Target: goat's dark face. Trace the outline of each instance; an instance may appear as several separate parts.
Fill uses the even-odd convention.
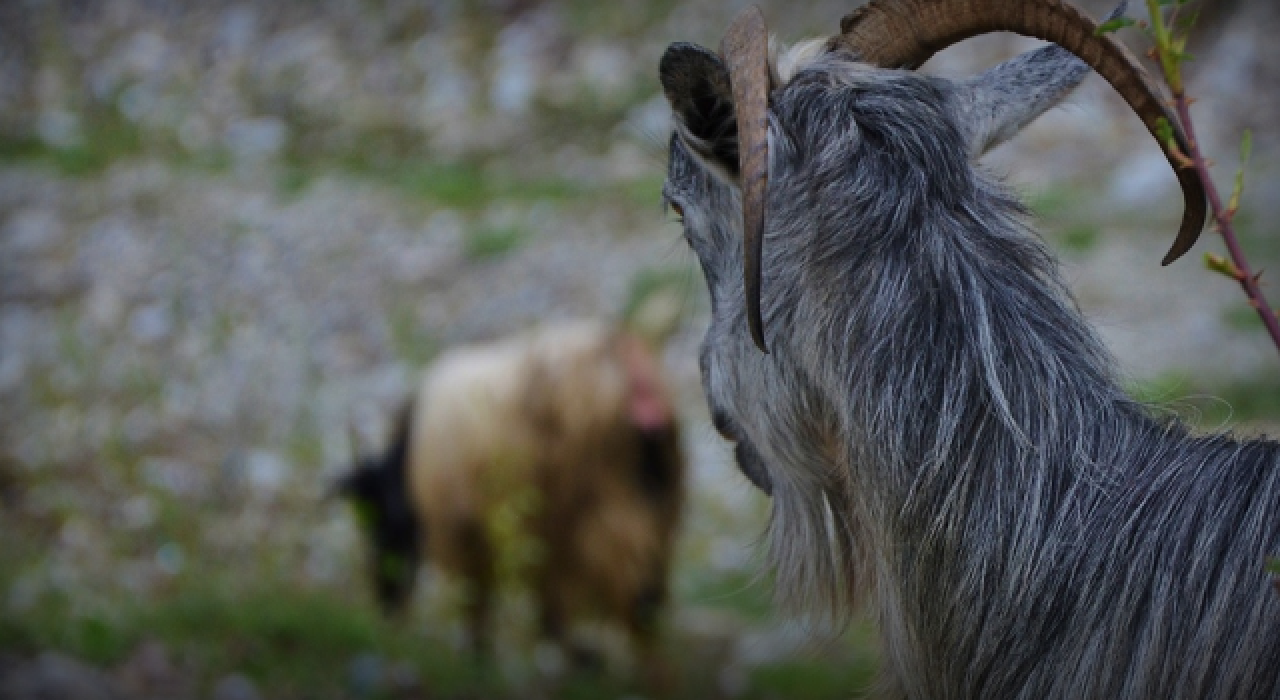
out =
[[[385,613],[395,613],[404,607],[413,588],[419,561],[420,526],[407,496],[403,465],[390,463],[389,457],[364,458],[356,468],[341,477],[336,486],[338,492],[350,500],[359,520],[368,533],[372,542],[370,565],[377,598]]]

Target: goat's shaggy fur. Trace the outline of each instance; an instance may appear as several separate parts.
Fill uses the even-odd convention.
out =
[[[718,428],[738,444],[742,468],[773,491],[769,545],[781,595],[841,615],[866,601],[876,612],[885,648],[883,694],[891,698],[1280,698],[1280,606],[1263,564],[1280,546],[1280,445],[1271,441],[1193,435],[1177,420],[1156,415],[1121,391],[1110,356],[1082,317],[1018,200],[972,160],[1060,99],[1084,75],[1083,65],[1054,46],[1025,55],[966,84],[867,66],[840,52],[815,57],[778,83],[770,96],[770,159],[762,297],[769,356],[759,352],[748,335],[742,293],[741,193],[718,154],[735,153],[731,105],[696,74],[709,64],[706,50],[677,43],[664,56],[661,76],[677,116],[664,195],[683,216],[685,236],[702,264],[714,309],[701,354],[705,391]]]
[[[481,650],[488,644],[492,598],[503,568],[530,586],[539,607],[542,634],[563,643],[573,617],[592,613],[622,624],[643,653],[650,652],[657,615],[666,598],[668,570],[683,498],[685,465],[670,400],[655,359],[637,338],[592,321],[554,324],[489,345],[458,348],[442,356],[427,373],[385,459],[358,469],[342,479],[346,492],[368,506],[376,547],[385,550],[382,522],[399,514],[413,537],[402,537],[400,549],[390,552],[408,564],[386,566],[386,550],[375,559],[375,578],[387,604],[404,602],[420,549],[441,569],[460,578],[468,586],[468,614],[474,639]],[[386,483],[380,488],[358,488],[359,479],[376,480],[379,474]],[[516,522],[513,542],[502,542],[501,530]],[[522,545],[522,552],[503,551],[511,544]]]

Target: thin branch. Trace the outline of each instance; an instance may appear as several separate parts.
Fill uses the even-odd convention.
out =
[[[1273,307],[1269,305],[1258,283],[1258,276],[1253,274],[1232,225],[1232,211],[1223,206],[1221,195],[1210,177],[1207,164],[1196,139],[1190,114],[1188,101],[1185,95],[1175,95],[1175,107],[1188,141],[1189,156],[1199,176],[1204,183],[1217,228],[1225,243],[1237,274],[1235,276],[1249,300],[1250,305],[1255,308],[1275,345],[1280,351],[1280,324]]]
[[[1273,307],[1269,305],[1258,283],[1258,276],[1252,272],[1232,224],[1243,180],[1240,174],[1229,206],[1224,208],[1222,198],[1209,173],[1209,162],[1201,150],[1195,133],[1189,107],[1194,100],[1186,96],[1180,66],[1188,57],[1184,52],[1186,44],[1186,33],[1175,34],[1174,25],[1180,1],[1176,2],[1169,22],[1167,24],[1160,8],[1160,0],[1146,0],[1151,20],[1148,31],[1155,43],[1155,54],[1161,66],[1163,75],[1173,94],[1176,112],[1186,136],[1189,153],[1185,154],[1187,162],[1181,167],[1193,167],[1204,185],[1217,229],[1224,241],[1231,259],[1229,264],[1219,258],[1209,258],[1210,268],[1234,278],[1241,286],[1250,304],[1256,310],[1273,342],[1280,352],[1280,322]]]

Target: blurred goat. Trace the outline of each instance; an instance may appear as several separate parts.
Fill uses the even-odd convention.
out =
[[[685,465],[677,422],[656,358],[638,337],[598,322],[555,323],[493,344],[457,348],[439,358],[427,372],[413,401],[402,411],[389,449],[381,456],[364,459],[339,481],[339,491],[354,500],[374,540],[373,575],[379,600],[388,612],[403,607],[409,596],[421,555],[466,583],[468,623],[478,653],[490,645],[494,591],[505,568],[528,583],[537,601],[542,635],[563,645],[572,616],[591,612],[622,624],[642,656],[651,650],[658,615],[667,598],[668,570],[684,495]],[[530,536],[532,546],[521,552],[507,552],[509,536]]]
[[[735,443],[742,470],[773,496],[770,546],[781,594],[844,614],[864,600],[874,605],[885,649],[882,692],[889,698],[1280,698],[1280,602],[1269,583],[1263,560],[1280,545],[1280,444],[1192,433],[1177,420],[1157,416],[1122,392],[1109,356],[1071,299],[1049,251],[1027,225],[1023,205],[974,161],[1065,96],[1084,77],[1084,65],[1059,46],[1042,47],[958,84],[913,71],[935,52],[974,34],[1005,29],[1054,42],[1079,57],[1113,85],[1167,150],[1186,141],[1138,62],[1090,19],[1061,0],[875,0],[844,19],[841,34],[771,58],[762,16],[752,8],[733,23],[718,54],[690,44],[671,44],[660,62],[660,79],[677,118],[664,192],[704,270],[714,310],[701,354],[704,386],[717,428]],[[1199,236],[1205,216],[1203,184],[1170,153],[1186,201],[1183,225],[1166,264],[1188,250]]]

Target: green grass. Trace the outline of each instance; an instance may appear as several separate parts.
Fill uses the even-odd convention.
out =
[[[1259,259],[1280,260],[1280,232],[1276,229],[1274,217],[1269,206],[1242,206],[1232,223],[1241,245],[1254,267],[1258,267]],[[1247,202],[1250,195],[1247,188],[1244,197]]]
[[[271,699],[390,697],[355,693],[350,686],[352,661],[365,655],[412,668],[431,698],[527,698],[525,683],[503,681],[494,667],[479,666],[469,655],[446,642],[441,629],[459,621],[420,607],[403,620],[389,620],[378,614],[362,575],[355,584],[305,584],[296,577],[300,554],[265,546],[264,551],[211,560],[192,530],[192,505],[160,500],[155,525],[139,536],[113,535],[106,540],[114,556],[144,557],[166,541],[181,547],[186,568],[143,597],[110,588],[72,594],[46,587],[22,609],[6,608],[0,618],[0,652],[27,655],[55,649],[107,670],[125,662],[144,642],[159,642],[205,694],[220,677],[232,672],[244,673]],[[828,646],[821,657],[782,658],[748,670],[743,698],[845,699],[864,688],[875,667],[869,628],[862,623]],[[642,677],[579,673],[548,684],[542,697],[566,700],[636,696],[690,699],[713,696],[725,658],[697,638],[669,633],[660,652],[675,679],[664,694],[651,693]],[[750,625],[773,622],[769,585],[746,573],[707,578],[678,596],[678,605],[718,609]],[[14,518],[1,520],[9,534],[0,552],[0,606],[23,575],[45,569],[56,528]],[[500,625],[500,635],[525,634],[510,625]]]
[[[80,115],[83,137],[77,145],[64,148],[50,147],[31,135],[18,133],[0,134],[0,163],[27,163],[32,162],[48,164],[62,174],[72,176],[88,176],[100,173],[117,160],[142,153],[144,149],[143,135],[139,129],[113,109],[105,107],[86,111]]]
[[[662,204],[662,188],[665,178],[660,168],[656,168],[655,174],[642,176],[622,182],[617,185],[618,195],[638,207],[649,208],[655,211],[659,211]],[[679,235],[679,229],[674,223],[675,219],[672,215],[672,234],[673,238]]]
[[[697,580],[682,597],[694,605],[730,612],[744,620],[752,622],[764,622],[770,620],[774,614],[772,599],[772,585],[769,579],[756,576],[753,572],[736,572],[731,574]]]
[[[1080,203],[1085,194],[1076,188],[1064,186],[1054,186],[1045,188],[1027,195],[1023,198],[1033,215],[1042,222],[1050,222],[1059,225],[1067,215],[1077,213],[1081,210]]]
[[[276,177],[276,192],[283,199],[291,199],[303,194],[310,185],[313,178],[304,168],[293,166],[287,166],[280,169]]]
[[[1208,385],[1184,374],[1174,373],[1130,386],[1128,391],[1137,399],[1172,410],[1192,424],[1204,429],[1219,429],[1239,423],[1258,422],[1280,422],[1280,379],[1273,376],[1223,385]]]
[[[855,697],[858,690],[868,688],[873,681],[876,671],[876,663],[872,657],[859,657],[845,663],[833,663],[829,661],[792,661],[763,665],[751,671],[749,683],[751,690],[749,697],[765,699],[811,700]]]
[[[384,169],[355,171],[389,183],[408,195],[448,207],[473,210],[481,208],[494,200],[526,201],[580,199],[591,191],[579,183],[553,176],[545,176],[534,179],[504,177],[490,173],[477,164],[450,164],[409,162],[392,165]]]
[[[286,441],[286,453],[291,463],[308,468],[322,467],[324,460],[324,452],[322,438],[314,413],[308,410],[302,410],[299,414],[291,431]]]
[[[424,327],[418,321],[415,304],[402,300],[393,304],[387,314],[392,347],[397,357],[418,368],[423,367],[433,359],[439,350],[439,344],[436,338]]]
[[[1220,397],[1231,405],[1234,419],[1251,421],[1258,420],[1280,421],[1280,381],[1270,377],[1270,379],[1257,382],[1241,383],[1227,386],[1217,392]],[[1222,420],[1226,420],[1225,409]]]
[[[0,620],[0,649],[24,652],[56,648],[94,664],[108,666],[120,663],[143,641],[160,640],[173,654],[205,672],[204,683],[233,670],[245,673],[272,697],[332,697],[347,684],[347,667],[358,654],[372,652],[387,659],[410,662],[433,688],[456,694],[485,684],[470,662],[436,640],[424,636],[411,625],[395,625],[379,619],[369,607],[332,592],[268,586],[237,593],[190,581],[184,588],[165,598],[117,602],[108,610],[81,613],[64,600],[50,600],[20,616],[9,615]]]
[[[364,598],[336,591],[264,584],[237,591],[217,586],[220,575],[186,576],[183,586],[164,596],[114,601],[111,606],[85,612],[65,599],[47,596],[22,614],[0,617],[0,650],[27,654],[54,648],[104,668],[123,662],[144,641],[159,641],[187,668],[198,669],[198,683],[206,687],[230,671],[245,673],[271,698],[350,697],[348,671],[354,658],[371,653],[389,663],[408,663],[434,698],[523,697],[524,688],[506,687],[495,674],[426,632],[431,624],[418,619],[397,624],[380,618]],[[867,684],[875,669],[872,655],[856,653],[839,661],[808,659],[779,661],[751,669],[745,698],[846,698]],[[551,697],[573,700],[643,693],[640,680],[601,674],[576,674],[557,684]],[[687,654],[667,653],[679,679],[666,698],[704,697],[716,674]]]
[[[499,200],[515,202],[556,201],[615,201],[658,206],[662,167],[656,164],[654,177],[600,184],[571,179],[538,169],[522,170],[509,161],[481,154],[456,162],[443,162],[424,149],[424,137],[415,131],[386,127],[339,138],[327,138],[323,125],[290,124],[295,135],[276,167],[275,194],[286,199],[302,195],[316,179],[330,172],[359,177],[389,187],[412,200],[429,205],[475,212]],[[225,171],[231,162],[229,154],[218,149],[196,154],[185,151],[170,135],[145,132],[107,105],[80,112],[83,140],[69,148],[53,148],[29,133],[0,133],[0,164],[44,164],[65,175],[80,177],[98,175],[115,162],[144,155],[159,157],[175,165],[217,172]],[[588,99],[581,105],[545,111],[539,119],[549,131],[566,130],[581,139],[595,133],[602,148],[613,142],[613,130],[638,96],[605,106]]]
[[[1099,236],[1098,228],[1092,225],[1084,224],[1080,224],[1069,227],[1060,237],[1062,245],[1066,250],[1078,253],[1083,253],[1092,250],[1097,244]]]
[[[49,150],[41,141],[30,135],[0,132],[0,163],[17,163],[34,161],[50,155]]]
[[[644,3],[602,3],[591,0],[569,0],[566,3],[568,20],[572,28],[579,32],[588,32],[599,35],[607,35],[638,36],[646,28],[669,16],[672,8],[675,4],[674,0],[655,0]]]
[[[527,241],[528,235],[524,229],[514,226],[503,226],[501,227],[485,227],[472,232],[466,240],[464,247],[464,254],[470,261],[480,261],[500,257],[514,251],[520,247]]]
[[[369,179],[378,184],[389,186],[412,199],[437,206],[476,211],[499,199],[517,201],[557,200],[581,197],[590,188],[570,180],[541,172],[529,177],[512,176],[492,158],[481,155],[454,162],[443,162],[424,149],[422,135],[398,129],[386,128],[371,130],[341,141],[302,137],[291,143],[281,161],[277,187],[282,194],[294,195],[306,189],[314,179],[326,173],[335,172]]]
[[[621,193],[630,201],[628,184],[590,185],[556,176],[541,174],[535,177],[522,177],[491,172],[482,159],[464,162],[447,163],[414,157],[372,159],[362,156],[337,155],[333,156],[310,156],[302,160],[286,161],[277,180],[278,192],[292,197],[306,189],[315,178],[331,172],[364,178],[392,188],[400,194],[420,203],[468,211],[478,211],[499,200],[517,202],[582,200]],[[653,199],[656,203],[658,189],[654,189]]]
[[[1228,308],[1223,314],[1223,320],[1225,324],[1235,330],[1261,333],[1266,331],[1256,310],[1245,303],[1243,296],[1241,302]]]
[[[626,302],[624,306],[624,316],[629,315],[654,292],[670,288],[683,289],[693,286],[694,269],[687,265],[673,265],[671,266],[652,266],[643,268],[636,272],[630,283]]]

